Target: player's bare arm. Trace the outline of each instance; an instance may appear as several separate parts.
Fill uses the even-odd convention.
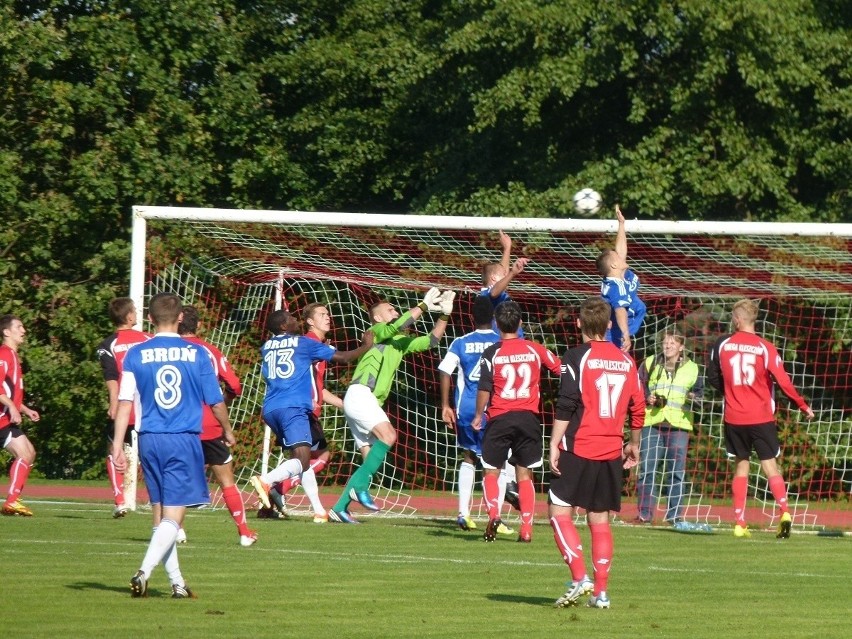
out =
[[[223,401],[211,406],[212,412],[221,426],[223,431],[223,437],[227,446],[234,446],[236,442],[235,438],[229,419],[227,408]]]
[[[483,414],[486,408],[490,395],[490,391],[480,390],[477,393],[477,397],[475,415],[471,423],[471,427],[476,431],[481,430]]]
[[[507,271],[507,275],[493,285],[490,291],[490,296],[493,298],[497,298],[506,290],[513,279],[525,269],[529,262],[529,258],[518,258],[515,261]]]
[[[628,313],[626,308],[615,308],[615,314],[616,322],[622,332],[622,341],[621,350],[624,352],[629,352],[631,345],[631,341],[628,328]]]
[[[322,401],[326,404],[331,405],[339,409],[343,409],[343,400],[339,397],[326,389],[323,389]]]
[[[551,471],[555,476],[560,476],[561,472],[558,466],[558,462],[561,452],[559,449],[559,445],[563,438],[568,427],[568,421],[556,419],[554,421],[551,433],[549,458]]]
[[[511,260],[512,240],[510,236],[500,229],[499,234],[499,239],[501,247],[501,264],[505,272],[508,272],[510,268]]]
[[[624,260],[626,260],[628,251],[627,246],[627,240],[625,224],[625,219],[619,205],[616,203],[615,208],[616,217],[618,221],[618,227],[614,249],[617,254]]]
[[[124,472],[127,467],[127,461],[125,457],[123,444],[129,423],[129,419],[132,407],[132,401],[119,401],[118,407],[114,421],[113,432],[113,437],[111,445],[111,453],[114,466],[120,472]]]
[[[455,412],[450,403],[451,376],[441,370],[440,375],[441,409],[442,419],[444,423],[452,427],[456,427],[456,417]]]

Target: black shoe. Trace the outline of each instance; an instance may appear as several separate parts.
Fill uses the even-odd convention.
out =
[[[172,598],[178,599],[187,598],[193,599],[197,598],[193,592],[187,585],[181,586],[174,584],[172,586]]]
[[[130,580],[131,597],[138,598],[147,596],[147,580],[143,571],[139,570]]]
[[[519,499],[518,486],[516,482],[509,482],[506,486],[505,497],[505,501],[518,511],[520,511],[520,503]]]
[[[502,525],[502,521],[499,517],[494,519],[490,519],[487,525],[484,533],[483,538],[485,542],[493,542],[496,538],[498,526]]]

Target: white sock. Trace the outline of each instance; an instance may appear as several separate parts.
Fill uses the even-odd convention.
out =
[[[502,513],[505,498],[506,486],[508,481],[506,476],[505,469],[500,472],[498,479],[498,499],[497,503],[498,507],[498,513]]]
[[[159,526],[154,529],[149,545],[140,568],[148,579],[157,565],[163,561],[166,556],[170,551],[174,550],[174,561],[177,562],[177,554],[175,549],[177,534],[179,527],[175,521],[168,519],[162,519]]]
[[[315,514],[322,514],[326,512],[319,497],[319,490],[314,469],[310,468],[302,473],[301,482],[302,487],[311,504],[313,510]]]
[[[508,482],[516,482],[516,474],[515,467],[507,462],[502,470],[500,474],[505,473],[507,483]]]
[[[291,458],[270,471],[266,475],[262,475],[261,479],[265,484],[270,485],[288,478],[302,473],[302,465],[298,458]]]
[[[178,558],[177,544],[175,542],[163,558],[162,562],[170,583],[176,585],[183,587],[186,585],[180,569]]]
[[[468,462],[462,462],[459,468],[458,479],[459,507],[459,514],[467,518],[470,513],[470,507],[475,477],[475,467]]]

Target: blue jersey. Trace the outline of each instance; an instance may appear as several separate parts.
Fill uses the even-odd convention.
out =
[[[623,279],[609,277],[602,280],[601,287],[601,295],[612,307],[611,319],[612,323],[611,331],[607,332],[606,338],[620,347],[622,342],[622,333],[616,322],[614,309],[621,308],[627,309],[628,329],[630,337],[635,335],[641,326],[646,313],[646,307],[644,303],[639,297],[638,293],[639,287],[639,278],[632,270],[628,268]]]
[[[261,348],[262,364],[262,375],[267,385],[263,406],[263,414],[282,408],[303,408],[313,411],[313,362],[318,361],[330,361],[337,349],[308,337],[297,335],[284,334],[270,337]]]
[[[483,287],[480,292],[480,295],[489,297],[495,309],[502,302],[510,301],[511,299],[507,291],[505,290],[496,297],[492,297],[490,292],[492,287]],[[492,329],[499,335],[499,330],[496,324],[496,320],[492,320]],[[524,336],[524,332],[521,326],[518,331],[518,336],[523,339]]]
[[[158,333],[151,339],[134,346],[128,350],[124,360],[119,399],[132,401],[137,391],[141,407],[141,420],[140,433],[201,433],[203,404],[214,405],[224,401],[217,376],[206,350],[172,333]]]
[[[455,401],[457,420],[459,424],[466,426],[470,424],[474,416],[480,371],[480,362],[482,353],[492,344],[501,340],[496,331],[479,329],[453,340],[444,358],[439,365],[439,370],[449,375],[457,370],[455,389]]]

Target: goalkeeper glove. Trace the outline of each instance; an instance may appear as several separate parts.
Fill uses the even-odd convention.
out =
[[[453,304],[456,294],[454,291],[448,290],[442,293],[439,299],[440,304],[439,308],[442,314],[448,315],[452,312],[453,308]]]
[[[420,305],[422,309],[424,306],[426,307],[422,310],[435,311],[441,310],[440,302],[441,294],[439,289],[433,286],[425,295]]]

